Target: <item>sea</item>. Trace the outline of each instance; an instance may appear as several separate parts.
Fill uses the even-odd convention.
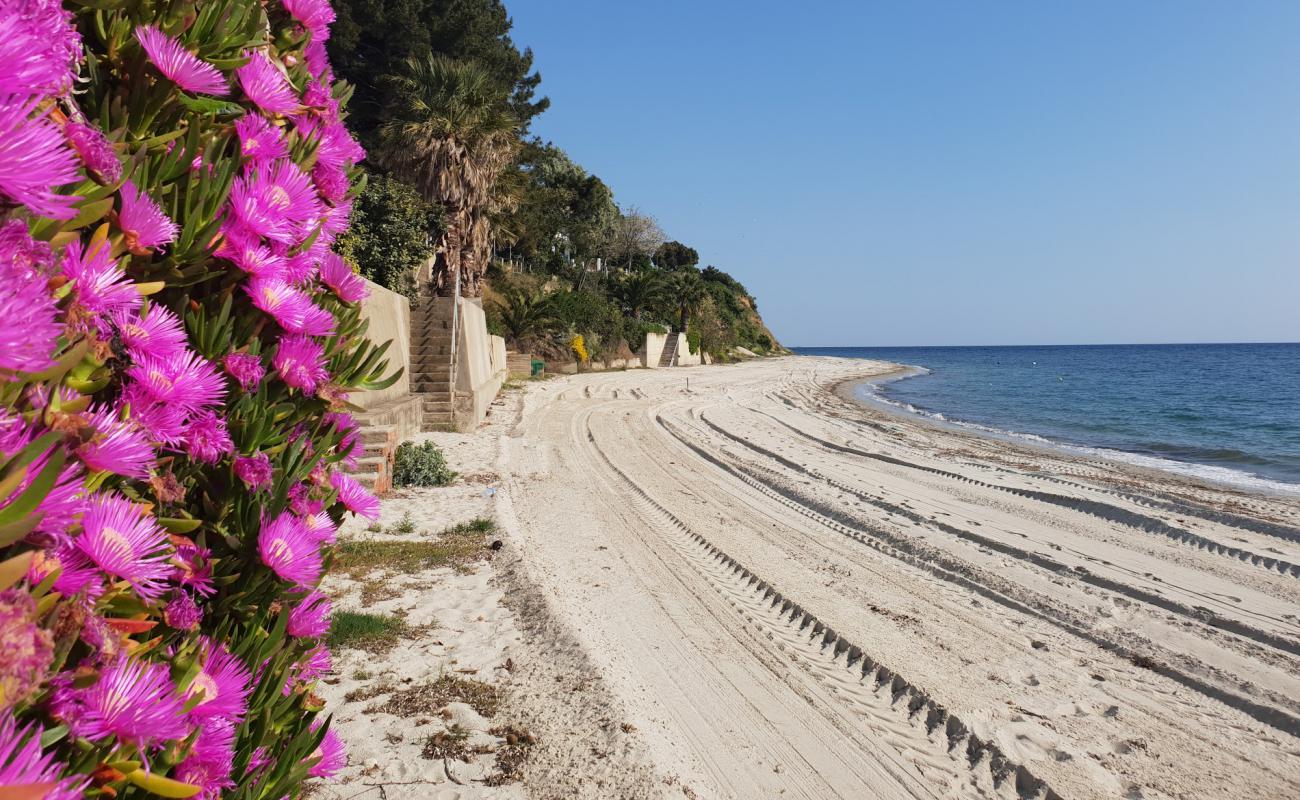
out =
[[[989,434],[1061,448],[1086,456],[1099,456],[1272,494],[1300,495],[1300,344],[1183,344],[1155,345],[795,348],[797,353],[890,361],[919,368],[915,375],[891,381],[863,384],[856,389],[861,399],[902,412]]]

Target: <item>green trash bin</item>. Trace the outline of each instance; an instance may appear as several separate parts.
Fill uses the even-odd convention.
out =
[[[535,378],[543,374],[545,367],[545,360],[535,358],[531,360],[531,377]]]

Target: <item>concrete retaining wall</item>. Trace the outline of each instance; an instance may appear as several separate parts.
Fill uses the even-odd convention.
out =
[[[484,310],[478,303],[468,299],[460,299],[459,322],[457,333],[457,366],[454,417],[455,428],[464,431],[473,430],[483,419],[507,376],[507,361],[504,338],[488,335]]]
[[[654,369],[658,368],[660,359],[667,342],[669,334],[662,334],[647,332],[645,342],[642,349],[637,354],[642,367]]]
[[[696,366],[701,364],[701,357],[699,353],[691,353],[689,346],[687,334],[683,333],[675,334],[678,338],[676,362],[677,366]]]
[[[369,296],[362,304],[362,317],[369,322],[368,337],[376,343],[392,340],[385,356],[388,361],[390,373],[400,367],[404,370],[402,377],[387,389],[362,392],[352,396],[352,402],[365,409],[381,406],[409,395],[411,366],[410,359],[410,305],[407,298],[367,280],[366,284],[370,292]]]

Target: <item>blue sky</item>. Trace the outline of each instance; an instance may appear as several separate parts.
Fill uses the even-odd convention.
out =
[[[1153,0],[1138,2],[858,2],[507,0],[518,45],[532,47],[552,106],[533,127],[611,185],[620,204],[653,213],[666,231],[745,283],[779,338],[789,346],[1300,341],[1300,2]]]

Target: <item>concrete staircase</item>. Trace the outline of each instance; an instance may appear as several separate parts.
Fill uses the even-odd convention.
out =
[[[411,315],[411,391],[423,397],[422,431],[454,430],[451,374],[451,351],[453,335],[453,316],[454,302],[452,298],[422,297],[413,305]]]
[[[677,335],[670,335],[666,342],[659,361],[659,367],[670,367],[675,365],[678,339]]]

